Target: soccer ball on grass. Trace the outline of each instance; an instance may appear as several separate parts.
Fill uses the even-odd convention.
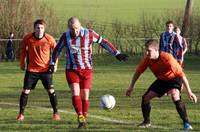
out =
[[[100,107],[104,109],[109,110],[113,109],[116,103],[116,102],[115,98],[111,95],[110,95],[106,94],[108,95],[103,95],[100,99]]]

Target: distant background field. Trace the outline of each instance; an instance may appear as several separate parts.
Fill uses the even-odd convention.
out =
[[[154,99],[152,102],[152,112],[151,117],[153,126],[148,129],[143,129],[136,127],[142,120],[142,115],[140,107],[141,97],[155,78],[149,70],[144,73],[138,81],[136,85],[135,90],[131,98],[125,96],[125,91],[128,86],[134,70],[139,60],[140,56],[131,56],[128,62],[119,62],[113,57],[109,56],[99,57],[94,55],[94,66],[93,87],[91,93],[91,102],[88,119],[88,130],[85,132],[119,132],[163,132],[182,132],[182,123],[175,109],[175,105],[171,101],[170,97],[165,96],[160,99]],[[65,79],[64,70],[65,63],[62,59],[59,63],[58,71],[54,75],[54,83],[58,99],[59,109],[62,120],[57,122],[51,120],[52,112],[46,91],[43,88],[40,81],[37,85],[36,89],[30,93],[27,107],[25,111],[25,122],[17,122],[16,117],[18,113],[18,103],[22,85],[23,83],[24,72],[19,70],[18,63],[20,62],[0,62],[0,82],[1,86],[0,101],[0,131],[3,132],[72,132],[79,131],[76,129],[77,125],[76,116],[71,101],[71,95]],[[199,69],[200,63],[200,57],[188,56],[186,58],[185,71],[194,93],[200,98],[199,85],[199,77],[200,73]],[[194,127],[194,131],[199,132],[200,130],[200,116],[199,111],[200,107],[200,103],[194,104],[189,101],[185,93],[184,92],[182,98],[186,105],[191,123]],[[100,97],[105,94],[112,94],[116,99],[116,107],[111,111],[106,111],[99,108],[99,103]]]
[[[0,28],[3,30],[0,33],[0,38],[7,38],[9,32],[14,30],[15,37],[20,39],[28,32],[32,32],[32,22],[37,18],[42,18],[46,20],[47,24],[46,32],[47,32],[53,36],[58,40],[58,39],[63,32],[67,30],[67,20],[72,16],[77,16],[80,18],[81,22],[84,27],[88,27],[94,30],[115,45],[120,51],[125,52],[132,54],[137,54],[142,52],[143,45],[145,40],[149,38],[154,38],[158,39],[160,35],[165,29],[165,22],[168,20],[173,20],[176,25],[182,26],[183,17],[186,1],[186,0],[115,0],[37,0],[36,4],[32,1],[28,2],[25,0],[21,0],[21,3],[25,3],[31,7],[28,7],[24,5],[25,9],[20,8],[22,7],[17,7],[2,6],[3,7],[9,7],[0,13],[4,12],[1,19],[6,21],[1,21]],[[194,6],[192,19],[188,33],[183,37],[187,37],[188,47],[190,53],[199,54],[200,52],[200,41],[199,37],[200,27],[199,25],[200,21],[200,0],[193,0]],[[2,40],[4,41],[0,41],[0,53],[2,57],[5,52],[3,46],[6,42],[6,40]],[[19,57],[19,47],[20,40],[16,42],[16,47],[15,51],[17,51],[17,57]],[[94,49],[95,53],[99,54],[103,53],[98,49]],[[6,11],[12,8],[16,10],[7,14],[5,13],[10,11]],[[21,13],[16,11],[20,9]],[[7,17],[13,15],[14,13],[14,17]],[[25,25],[20,24],[25,22]],[[44,2],[44,3],[37,2],[39,1]],[[26,17],[29,15],[33,17]],[[2,3],[6,3],[4,0]],[[8,16],[4,18],[3,16]]]
[[[131,24],[139,21],[140,17],[142,13],[146,13],[150,15],[155,15],[155,14],[159,15],[159,14],[167,11],[183,9],[184,10],[186,2],[186,0],[122,0],[71,0],[42,0],[48,2],[55,10],[59,18],[61,18],[61,21],[66,22],[69,17],[72,16],[77,16],[81,18],[90,19],[100,23],[110,23],[116,20],[117,20],[124,23],[125,24]],[[200,1],[198,0],[194,0],[194,8],[199,8],[200,6]]]

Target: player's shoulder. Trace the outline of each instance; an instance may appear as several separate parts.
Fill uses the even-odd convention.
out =
[[[91,28],[89,28],[88,30],[89,32],[93,32],[95,31]]]
[[[45,33],[45,38],[49,41],[55,41],[54,37],[51,35],[47,33]]]
[[[168,34],[168,32],[164,31],[163,32],[162,31],[160,35],[163,36],[167,36]]]
[[[23,37],[23,39],[28,39],[33,37],[33,32],[28,32],[30,33],[26,33]]]
[[[97,34],[93,29],[89,28],[81,27],[81,32],[80,30],[81,36],[88,34],[91,35],[97,35]]]
[[[91,28],[81,27],[80,31],[81,35],[83,35],[89,33],[93,33],[94,32]]]
[[[177,33],[173,31],[171,34],[173,35],[177,35]]]
[[[45,33],[45,37],[50,39],[54,39],[53,36],[47,33]]]
[[[99,34],[95,31],[93,29],[89,28],[88,30],[90,34],[95,36],[99,36]]]
[[[161,32],[161,35],[165,34],[167,32]]]
[[[174,57],[169,53],[161,51],[160,53],[160,57],[162,60],[167,62],[168,61],[172,58]]]
[[[68,34],[70,34],[70,33],[69,29],[68,31],[64,32],[60,35],[60,38],[64,37]]]

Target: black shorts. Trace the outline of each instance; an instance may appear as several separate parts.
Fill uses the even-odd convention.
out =
[[[41,81],[45,89],[49,89],[54,87],[53,85],[52,78],[52,74],[51,74],[47,72],[38,72],[40,73],[36,72],[32,72],[26,71],[24,80],[24,84],[23,88],[26,89],[34,89],[38,81],[38,80],[42,80]]]
[[[181,88],[181,84],[182,84],[180,80],[180,78],[175,78],[177,79],[169,80],[167,81],[158,79],[152,83],[147,92],[146,91],[146,95],[149,91],[152,91],[158,94],[158,97],[162,97],[163,95],[169,91],[174,88],[178,89],[180,92]]]

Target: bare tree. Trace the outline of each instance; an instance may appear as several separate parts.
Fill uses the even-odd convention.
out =
[[[190,24],[190,20],[192,13],[193,0],[187,0],[186,7],[185,8],[185,12],[183,20],[182,30],[182,34],[184,37],[187,32]]]
[[[33,29],[33,23],[36,19],[40,18],[44,19],[47,23],[48,27],[46,31],[53,35],[59,34],[58,33],[59,29],[58,24],[59,26],[58,20],[53,11],[47,4],[37,0],[0,0],[0,27],[1,31],[0,34],[0,38],[7,38],[9,33],[9,32],[13,32],[15,34],[15,38],[22,38],[27,32],[31,32]],[[0,54],[4,54],[5,52],[5,47],[4,42],[0,41]],[[18,56],[19,52],[19,43],[21,42],[17,41],[19,42],[14,42],[14,47],[15,49],[14,50]]]

